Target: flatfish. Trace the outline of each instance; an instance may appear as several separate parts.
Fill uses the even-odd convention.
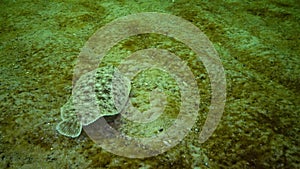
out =
[[[76,83],[73,89],[71,97],[68,100],[61,108],[61,117],[62,121],[58,123],[56,127],[57,131],[61,134],[70,137],[74,138],[79,136],[82,130],[82,126],[86,126],[94,122],[100,118],[106,116],[112,116],[121,113],[124,108],[128,102],[130,90],[131,88],[130,81],[118,71],[118,69],[113,66],[105,66],[96,69],[85,74],[80,77]]]

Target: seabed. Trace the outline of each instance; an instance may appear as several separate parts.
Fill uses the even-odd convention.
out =
[[[0,168],[15,168],[19,169],[36,168],[134,168],[146,169],[159,168],[163,169],[178,168],[300,168],[300,141],[299,137],[300,91],[300,3],[296,0],[269,0],[255,1],[233,0],[227,1],[217,0],[213,1],[163,0],[152,1],[116,0],[87,1],[75,0],[66,2],[56,1],[0,0],[0,7],[0,77]],[[204,143],[199,142],[198,137],[207,115],[211,99],[210,79],[203,63],[199,62],[190,48],[172,38],[154,34],[146,34],[130,37],[120,42],[109,51],[102,62],[116,65],[129,54],[142,49],[151,48],[159,48],[168,50],[185,60],[196,77],[201,99],[197,120],[190,132],[174,147],[159,155],[142,159],[127,158],[110,153],[94,143],[84,131],[78,138],[69,138],[59,134],[55,129],[60,120],[60,108],[66,103],[72,92],[72,79],[78,55],[87,40],[101,27],[120,17],[141,12],[157,12],[170,14],[183,18],[198,27],[211,41],[218,53],[225,70],[227,86],[225,109],[221,120],[212,136]],[[164,112],[160,119],[148,125],[139,125],[129,122],[120,130],[128,135],[149,137],[167,130],[177,118],[180,101],[180,93],[174,79],[156,69],[146,71],[132,80],[132,103],[142,111],[149,109],[149,92],[158,84],[168,95],[168,103]]]

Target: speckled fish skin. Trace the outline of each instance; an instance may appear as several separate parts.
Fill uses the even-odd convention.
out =
[[[130,81],[126,78],[120,74],[119,70],[111,66],[106,66],[87,73],[80,77],[73,89],[72,95],[67,102],[61,109],[61,117],[63,121],[58,124],[56,128],[60,134],[70,137],[74,138],[79,136],[81,132],[83,126],[88,125],[92,123],[100,118],[104,116],[109,116],[118,114],[126,104],[129,97],[130,87]]]

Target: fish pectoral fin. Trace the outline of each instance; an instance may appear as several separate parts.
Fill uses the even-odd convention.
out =
[[[56,130],[61,134],[65,136],[75,138],[79,136],[82,130],[82,123],[80,121],[72,119],[68,120],[64,120],[59,123],[56,127]]]

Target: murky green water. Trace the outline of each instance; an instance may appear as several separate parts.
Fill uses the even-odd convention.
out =
[[[61,2],[33,1],[21,0],[9,1],[2,0],[0,14],[0,60],[1,67],[0,90],[0,168],[300,168],[299,140],[300,80],[300,41],[300,4],[297,0],[242,1],[192,1],[178,0],[136,1],[132,0],[124,1],[77,1]],[[148,48],[159,48],[168,50],[186,61],[196,79],[201,97],[198,116],[196,122],[183,140],[169,150],[156,156],[143,159],[132,159],[112,154],[94,143],[84,132],[76,139],[61,136],[55,129],[60,120],[60,107],[66,103],[72,92],[72,79],[78,55],[82,47],[95,31],[117,18],[140,12],[159,12],[171,14],[188,20],[208,36],[218,53],[225,70],[227,86],[225,110],[220,123],[211,137],[201,145],[198,138],[208,113],[211,96],[210,80],[203,64],[198,60],[191,49],[175,39],[153,34],[139,35],[125,39],[111,49],[102,61],[117,65],[122,59],[136,51]],[[149,91],[159,85],[168,95],[168,103],[163,115],[159,120],[148,125],[142,125],[127,123],[119,130],[134,136],[155,136],[167,131],[177,117],[180,93],[174,80],[159,70],[149,70],[136,77],[133,82],[131,95],[134,105],[144,112],[149,106]],[[166,140],[165,144],[170,144],[173,140]]]

